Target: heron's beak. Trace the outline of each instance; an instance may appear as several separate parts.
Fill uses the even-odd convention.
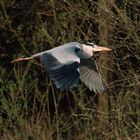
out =
[[[107,51],[111,51],[111,49],[105,47],[94,45],[93,50],[94,52]]]

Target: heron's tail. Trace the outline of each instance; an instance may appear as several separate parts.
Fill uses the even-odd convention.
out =
[[[29,57],[23,58],[18,58],[10,62],[13,63],[14,63],[22,61],[26,61],[34,59],[34,57],[33,56]]]

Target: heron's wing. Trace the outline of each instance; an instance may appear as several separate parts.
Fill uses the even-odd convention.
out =
[[[56,87],[61,89],[62,90],[67,89],[67,90],[74,87],[75,86],[76,86],[79,80],[80,75],[79,72],[79,63],[76,61],[70,61],[66,64],[64,64],[59,61],[50,53],[44,53],[41,57],[42,65],[43,63],[44,67],[47,71],[51,80],[55,83]]]
[[[94,93],[99,93],[103,91],[104,89],[104,88],[101,76],[99,72],[98,73],[98,69],[95,61],[91,59],[81,59],[80,68],[80,78],[83,83],[85,83],[86,86],[89,87],[90,90],[96,92]]]

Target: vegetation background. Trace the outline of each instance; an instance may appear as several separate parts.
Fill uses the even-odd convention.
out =
[[[136,140],[140,139],[140,42],[139,38],[140,34],[140,0],[51,0],[0,0],[0,140],[49,140],[53,139],[80,140],[93,139],[124,140]],[[39,59],[31,62],[24,62],[17,64],[9,63],[15,58],[23,56],[29,56],[35,53],[52,48],[61,44],[72,41],[87,42],[93,42],[110,47],[113,51],[108,54],[97,54],[96,59],[99,65],[104,78],[108,84],[108,89],[105,93],[96,95],[88,90],[85,86],[81,84],[76,88],[69,92],[62,92],[57,90],[46,74],[44,69],[40,68]]]

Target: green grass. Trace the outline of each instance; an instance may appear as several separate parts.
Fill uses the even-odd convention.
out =
[[[113,7],[108,10],[108,17],[104,17],[100,17],[99,10],[103,7],[97,2],[83,0],[81,1],[73,1],[67,0],[63,1],[50,0],[46,1],[40,0],[33,2],[10,0],[9,1],[1,0],[0,3],[0,7],[2,11],[0,14],[0,53],[1,51],[0,60],[0,139],[5,140],[18,140],[22,139],[27,140],[66,139],[70,140],[101,139],[113,140],[118,139],[140,139],[140,84],[139,77],[140,67],[139,34],[140,30],[139,26],[140,18],[138,13],[140,1],[134,0],[124,1],[124,4],[120,5],[114,4]],[[89,91],[85,86],[81,84],[76,88],[68,92],[58,90],[49,79],[47,74],[40,64],[38,60],[34,60],[30,62],[24,62],[17,64],[13,64],[9,63],[15,58],[22,56],[29,56],[40,51],[46,50],[67,42],[71,42],[74,41],[93,41],[98,44],[107,45],[112,48],[112,52],[105,56],[107,63],[103,63],[99,58],[99,63],[110,90],[108,103],[108,112],[99,112],[98,107],[98,98],[103,95],[97,95]],[[101,25],[106,27],[110,31],[106,39],[102,40],[100,39],[101,35],[100,27]],[[99,125],[100,115],[103,114],[106,125],[107,126]],[[106,26],[106,20],[108,18],[108,23]],[[103,19],[101,24],[100,19]]]

